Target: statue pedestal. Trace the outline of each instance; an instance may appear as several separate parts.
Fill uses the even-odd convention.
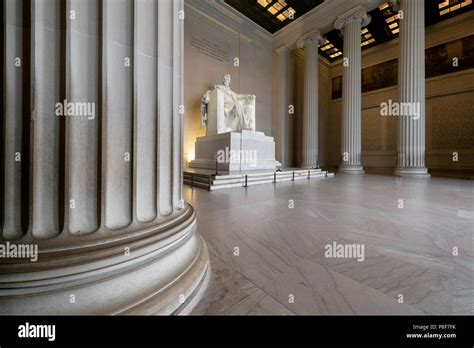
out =
[[[216,167],[216,161],[218,170],[233,172],[256,170],[273,170],[282,165],[275,158],[275,143],[273,137],[265,136],[264,132],[248,131],[231,132],[200,137],[196,139],[195,148],[195,160],[190,162],[190,168],[209,169],[214,170]]]

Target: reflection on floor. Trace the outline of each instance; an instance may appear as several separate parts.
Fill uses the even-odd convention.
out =
[[[455,314],[473,314],[474,296],[474,250],[473,245],[474,223],[474,186],[472,181],[436,178],[426,181],[411,181],[388,176],[367,175],[363,176],[339,175],[330,180],[290,182],[212,192],[185,187],[185,199],[193,205],[197,211],[199,233],[206,239],[211,255],[212,278],[203,298],[192,314]],[[364,260],[360,262],[353,258],[325,258],[325,246],[334,242],[344,245],[355,244],[364,246]]]

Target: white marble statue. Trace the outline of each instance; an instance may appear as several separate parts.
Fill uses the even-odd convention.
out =
[[[238,94],[232,91],[230,87],[231,77],[228,73],[223,78],[223,85],[216,85],[213,90],[209,90],[204,93],[201,103],[201,127],[207,126],[208,130],[207,134],[219,134],[229,132],[240,131],[244,130],[255,131],[255,105],[256,95]]]

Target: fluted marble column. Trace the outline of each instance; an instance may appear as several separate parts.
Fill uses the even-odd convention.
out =
[[[278,75],[277,86],[278,109],[277,130],[277,137],[276,156],[282,165],[282,167],[287,167],[290,165],[289,160],[289,143],[290,139],[289,132],[289,108],[288,85],[289,81],[288,77],[289,73],[289,63],[290,51],[287,46],[281,46],[276,50]]]
[[[13,203],[3,205],[3,223],[0,227],[0,244],[32,252],[37,245],[39,253],[8,259],[0,258],[0,315],[61,314],[174,314],[188,312],[207,284],[209,260],[206,245],[197,233],[196,214],[191,206],[182,201],[182,167],[183,42],[184,12],[182,0],[70,0],[37,0],[30,2],[8,0],[5,6],[8,14],[5,51],[6,65],[14,57],[31,48],[33,80],[24,84],[33,88],[32,117],[32,138],[21,126],[21,109],[25,104],[19,72],[7,66],[6,83],[10,90],[4,97],[7,111],[4,145],[8,154],[14,154],[22,141],[31,149],[22,158],[32,169],[5,158],[7,177],[1,184],[10,186],[4,193]],[[22,42],[22,19],[31,16],[34,21],[31,41]],[[57,112],[63,95],[67,97],[67,112]],[[30,205],[17,201],[20,193],[30,198]],[[12,179],[29,176],[29,184],[24,185]],[[94,115],[84,114],[94,102],[96,106]],[[21,221],[26,221],[26,234],[22,233]]]
[[[366,25],[370,22],[370,18],[363,7],[358,6],[353,9],[345,13],[338,18],[335,23],[335,28],[343,31],[343,68],[342,113],[342,125],[341,152],[342,161],[338,172],[360,174],[364,173],[361,163],[361,27]]]
[[[404,105],[413,105],[412,111],[416,110],[413,115],[400,115],[398,122],[397,155],[397,167],[394,174],[399,176],[427,178],[430,176],[425,165],[425,51],[424,0],[401,0],[400,8],[403,12],[403,17],[400,21],[399,48],[399,75],[398,84],[399,104]]]
[[[319,75],[318,71],[319,65],[319,55],[318,51],[319,43],[323,40],[319,31],[314,31],[299,39],[297,44],[300,49],[304,47],[305,55],[304,84],[303,118],[302,127],[302,162],[300,166],[304,168],[315,168],[319,164],[318,159],[318,143],[319,139],[318,135],[319,129],[318,105],[319,95]]]

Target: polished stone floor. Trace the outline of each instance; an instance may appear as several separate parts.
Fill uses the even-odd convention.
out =
[[[193,205],[197,211],[199,232],[207,242],[211,256],[212,275],[208,288],[192,314],[227,315],[238,314],[272,315],[313,314],[330,315],[351,314],[474,314],[474,181],[436,178],[425,181],[401,179],[389,176],[366,175],[362,176],[338,175],[334,178],[281,183],[211,192],[195,188],[185,187],[185,199]],[[325,246],[334,242],[341,244],[358,244],[364,246],[365,258],[361,263],[353,258],[325,258]]]

